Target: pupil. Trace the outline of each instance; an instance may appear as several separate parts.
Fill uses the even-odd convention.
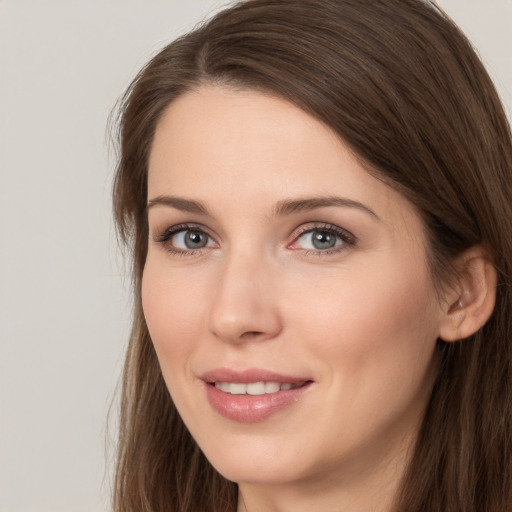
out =
[[[326,249],[334,247],[336,242],[336,238],[331,233],[325,232],[314,232],[312,242],[314,247],[318,249]]]
[[[190,249],[206,247],[207,240],[205,234],[197,231],[188,231],[185,236],[185,245]]]

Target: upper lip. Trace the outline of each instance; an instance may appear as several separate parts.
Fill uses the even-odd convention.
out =
[[[264,382],[272,382],[298,384],[312,380],[307,377],[287,375],[264,369],[253,368],[240,371],[228,368],[218,368],[207,371],[201,375],[201,379],[208,383],[220,382],[241,383]]]

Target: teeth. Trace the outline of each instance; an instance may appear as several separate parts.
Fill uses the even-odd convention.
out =
[[[248,383],[246,386],[246,393],[250,395],[261,395],[265,394],[265,383],[263,382],[257,382],[255,383]]]
[[[228,384],[229,388],[229,392],[232,394],[238,394],[236,395],[242,394],[246,394],[247,392],[247,388],[246,384],[240,383],[230,383],[232,384]]]
[[[230,387],[229,383],[225,382],[220,382],[220,383],[216,383],[216,385],[218,384],[218,388],[225,392],[230,392]]]
[[[266,382],[265,385],[265,393],[274,393],[280,390],[280,384],[276,382]]]
[[[303,385],[304,383],[293,384],[289,383],[267,382],[240,383],[220,382],[215,382],[215,387],[221,391],[235,395],[246,394],[256,396],[267,394],[275,393],[281,390],[288,390],[297,388]]]

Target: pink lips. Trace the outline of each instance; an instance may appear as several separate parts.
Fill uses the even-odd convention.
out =
[[[253,422],[262,421],[278,411],[297,402],[302,394],[313,384],[309,378],[288,376],[264,370],[254,369],[239,372],[229,369],[221,368],[206,372],[200,377],[205,383],[207,398],[211,406],[220,414],[228,419],[240,422]],[[216,382],[239,384],[246,384],[260,382],[270,382],[284,384],[291,384],[298,387],[260,395],[238,394],[233,394],[221,390],[215,387]]]

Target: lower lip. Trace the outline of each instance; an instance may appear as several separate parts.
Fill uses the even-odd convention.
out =
[[[269,417],[275,413],[297,402],[305,391],[310,388],[311,383],[308,383],[298,388],[260,395],[235,395],[221,391],[211,384],[206,384],[207,397],[210,404],[219,414],[230,420],[241,422],[256,422],[261,421]]]

